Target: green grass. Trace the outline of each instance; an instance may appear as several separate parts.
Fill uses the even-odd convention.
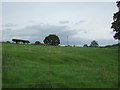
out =
[[[3,82],[3,88],[54,88],[117,88],[118,86],[118,50],[116,47],[112,48],[104,48],[76,47],[62,47],[44,46],[26,45],[10,44],[4,43],[2,47],[2,51],[3,69],[3,78],[2,76]]]

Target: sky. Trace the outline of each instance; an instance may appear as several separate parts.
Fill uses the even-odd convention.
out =
[[[1,2],[112,2],[117,1],[119,0],[1,0]]]
[[[61,45],[66,45],[67,43],[67,35],[68,37],[68,41],[69,45],[78,45],[83,46],[81,45],[87,44],[89,45],[91,41],[95,40],[98,41],[99,45],[105,45],[116,44],[118,41],[113,38],[114,33],[112,29],[111,28],[111,24],[113,21],[113,14],[118,11],[117,7],[115,2],[3,2],[2,5],[2,41],[10,41],[14,38],[21,39],[26,39],[33,43],[36,41],[41,41],[39,42],[43,43],[44,38],[50,34],[57,34],[60,39]]]

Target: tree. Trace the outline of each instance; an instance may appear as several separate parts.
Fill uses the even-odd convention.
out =
[[[24,45],[26,42],[25,40],[21,40],[21,41]]]
[[[113,31],[116,32],[114,36],[112,36],[116,39],[120,40],[120,1],[115,2],[117,3],[117,6],[119,10],[117,11],[119,12],[114,13],[113,19],[114,21],[112,24],[111,28],[113,28]]]
[[[10,43],[10,41],[6,41],[6,43]]]
[[[42,44],[38,41],[36,41],[35,44]]]
[[[31,42],[27,40],[16,39],[12,39],[13,42],[16,42],[17,45],[19,42],[22,42],[23,44],[27,43],[27,44]]]
[[[98,47],[99,46],[97,42],[98,41],[93,40],[90,45],[90,47]]]
[[[26,41],[27,44],[31,42],[27,40]]]
[[[50,36],[45,37],[44,42],[45,44],[50,45],[56,46],[60,44],[60,42],[59,37],[53,34],[48,35]]]
[[[18,39],[13,39],[11,40],[17,44],[21,41]]]
[[[83,47],[88,47],[88,45],[86,44],[84,44]]]

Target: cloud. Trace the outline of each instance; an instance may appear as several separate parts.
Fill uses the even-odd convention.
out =
[[[83,32],[86,34],[87,34],[87,32]]]
[[[13,38],[28,39],[32,42],[36,42],[34,41],[39,40],[41,42],[43,42],[44,38],[50,34],[54,34],[58,35],[61,41],[61,44],[65,44],[66,43],[66,39],[67,35],[73,36],[72,35],[76,34],[76,31],[70,29],[66,26],[61,26],[53,25],[45,24],[43,25],[36,25],[26,26],[25,28],[14,30],[16,29],[4,29],[3,32],[3,40],[11,40]]]
[[[34,20],[31,20],[27,22],[34,23],[36,22]]]
[[[16,24],[9,23],[5,25],[2,26],[7,27],[16,27],[18,25]]]
[[[76,24],[80,24],[86,22],[83,20],[81,20],[75,23]]]
[[[81,29],[81,30],[74,29],[70,29],[69,27],[64,25],[64,26],[55,25],[45,24],[41,25],[42,24],[38,25],[33,25],[27,26],[23,28],[19,29],[4,29],[2,34],[4,42],[5,41],[12,40],[12,38],[23,39],[31,40],[29,41],[33,43],[36,41],[39,41],[43,43],[44,38],[50,34],[54,34],[58,35],[58,36],[60,39],[61,45],[67,45],[67,35],[68,37],[68,41],[69,45],[81,45],[81,46],[85,44],[88,44],[88,46],[93,39],[94,39],[100,43],[100,45],[105,45],[113,43],[117,43],[113,38],[111,39],[96,38],[92,38],[89,36],[89,32],[85,32],[87,31]],[[91,35],[91,32],[90,34]]]
[[[69,21],[59,21],[60,24],[65,24],[69,23]]]

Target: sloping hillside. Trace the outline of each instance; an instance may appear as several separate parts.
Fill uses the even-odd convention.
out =
[[[62,47],[44,46],[24,45],[14,44],[10,44],[4,43],[2,47],[3,49],[2,55],[4,56],[2,58],[3,62],[3,88],[7,87],[14,88],[42,88],[46,88],[50,87],[55,88],[94,88],[98,87],[99,88],[113,87],[118,87],[118,57],[118,53],[117,48],[104,48],[76,47]]]

